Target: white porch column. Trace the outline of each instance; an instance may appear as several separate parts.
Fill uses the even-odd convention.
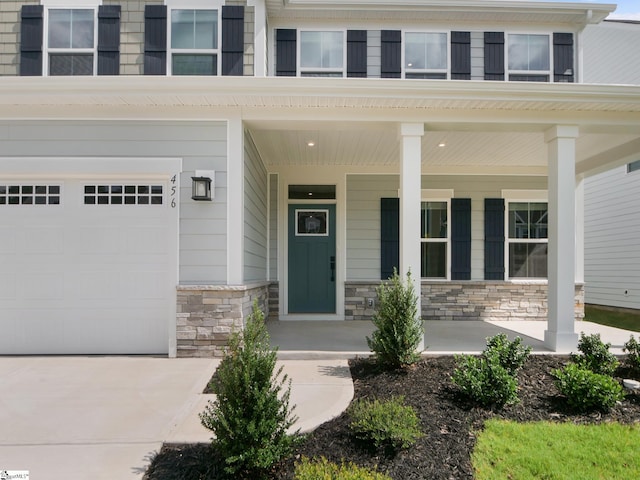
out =
[[[247,5],[254,7],[254,77],[265,77],[267,74],[267,33],[266,10],[265,0],[248,0]]]
[[[576,227],[575,236],[575,243],[576,247],[575,256],[575,283],[584,283],[584,246],[585,242],[584,229],[584,175],[580,175],[576,177],[575,186],[575,210],[576,214],[575,223]]]
[[[242,118],[229,118],[227,136],[227,243],[227,285],[241,285],[244,281],[244,264],[243,260],[244,250],[244,134]]]
[[[424,134],[424,123],[402,123],[400,127],[400,137],[401,142],[400,149],[400,257],[399,274],[403,279],[407,272],[411,272],[415,292],[417,296],[418,310],[420,315],[421,307],[420,230],[421,190],[421,141]],[[419,350],[424,350],[424,338],[419,346]]]
[[[548,265],[548,324],[544,340],[546,346],[555,351],[569,351],[576,349],[578,338],[575,329],[574,303],[576,267],[576,213],[575,206],[576,190],[575,159],[575,142],[578,135],[578,126],[556,126],[545,132],[545,140],[548,144],[548,182],[549,208]]]

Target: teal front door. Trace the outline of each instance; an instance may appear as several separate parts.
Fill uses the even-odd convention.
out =
[[[336,278],[335,205],[301,204],[289,205],[288,274],[288,313],[336,313]]]

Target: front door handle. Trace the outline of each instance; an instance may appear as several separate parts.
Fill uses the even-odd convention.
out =
[[[332,282],[336,281],[335,280],[335,274],[336,260],[335,256],[331,256],[330,259],[331,279]]]

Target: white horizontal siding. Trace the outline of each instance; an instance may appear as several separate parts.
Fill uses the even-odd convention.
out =
[[[244,282],[265,281],[267,278],[267,237],[268,233],[267,224],[267,174],[254,143],[249,135],[245,135],[245,161],[244,196]]]
[[[269,189],[270,193],[269,198],[269,280],[278,280],[278,232],[277,228],[278,224],[278,174],[270,174],[269,179]]]
[[[590,303],[628,308],[640,308],[640,198],[640,171],[627,174],[626,165],[589,178],[585,182],[585,301]]]
[[[603,22],[597,25],[587,25],[581,37],[583,48],[583,83],[621,84],[640,84],[640,55],[634,54],[630,56],[630,49],[636,49],[640,42],[640,26],[636,24],[629,24],[613,22]]]
[[[180,178],[180,230],[179,277],[181,283],[224,283],[226,279],[226,165],[227,145],[226,122],[151,122],[129,121],[30,121],[26,122],[0,122],[1,154],[5,156],[80,157],[139,157],[143,158],[166,157],[183,158],[183,172]],[[197,169],[216,171],[214,202],[194,202],[191,198],[191,177]],[[51,171],[55,174],[55,164]]]
[[[484,80],[484,32],[471,32],[471,80]]]
[[[399,177],[395,175],[348,175],[347,180],[347,272],[346,276],[347,280],[380,280],[380,198],[391,197],[397,197],[399,182]]]
[[[369,30],[367,33],[367,78],[381,78],[381,30]]]

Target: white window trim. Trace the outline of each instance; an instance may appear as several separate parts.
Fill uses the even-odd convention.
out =
[[[548,244],[548,237],[544,239],[511,239],[509,236],[509,203],[547,203],[547,213],[548,211],[548,194],[547,190],[502,190],[502,197],[505,201],[504,230],[505,246],[504,250],[505,280],[512,282],[537,282],[546,283],[549,278],[541,277],[509,277],[509,245],[512,243],[533,243]]]
[[[505,33],[504,54],[504,61],[505,81],[510,81],[509,79],[510,75],[546,75],[550,78],[548,82],[541,82],[544,83],[553,83],[554,79],[553,66],[554,66],[553,47],[553,32],[535,31],[510,31]],[[548,37],[549,41],[549,70],[509,70],[509,35],[543,35]]]
[[[347,76],[347,29],[335,28],[298,28],[296,35],[296,54],[297,76],[301,77],[306,73],[311,73],[326,74],[332,74],[339,73],[343,78]],[[342,68],[315,68],[307,67],[303,68],[301,65],[301,58],[302,42],[301,37],[303,32],[341,32],[343,35],[343,43],[342,47],[343,53],[342,60],[343,58]]]
[[[77,0],[73,2],[50,1],[42,4],[45,6],[43,33],[43,76],[51,76],[49,72],[49,58],[51,54],[61,53],[78,54],[89,53],[93,54],[92,77],[97,75],[98,54],[97,50],[98,40],[98,8],[102,2],[95,0]],[[64,10],[66,9],[74,9],[93,10],[94,26],[94,43],[93,48],[49,48],[48,44],[49,38],[49,14],[50,10]]]
[[[445,277],[424,277],[420,276],[421,280],[434,281],[451,281],[451,200],[454,196],[454,190],[450,189],[421,189],[421,202],[447,202],[447,235],[446,239],[438,238],[420,238],[420,243],[446,243],[446,258]]]
[[[425,30],[411,29],[402,31],[401,54],[401,78],[406,79],[406,74],[445,74],[448,81],[451,77],[451,30]],[[447,65],[446,69],[411,69],[407,70],[406,65],[405,57],[406,43],[405,38],[407,33],[425,33],[446,34],[446,43],[447,57],[446,61]]]
[[[167,7],[167,60],[166,70],[168,76],[173,76],[172,65],[173,54],[196,55],[216,55],[216,76],[221,76],[222,56],[222,9],[223,1],[201,0],[192,0],[188,1],[180,0],[164,0]],[[218,27],[217,36],[217,48],[213,49],[172,49],[172,10],[215,10],[217,13],[217,23]]]

